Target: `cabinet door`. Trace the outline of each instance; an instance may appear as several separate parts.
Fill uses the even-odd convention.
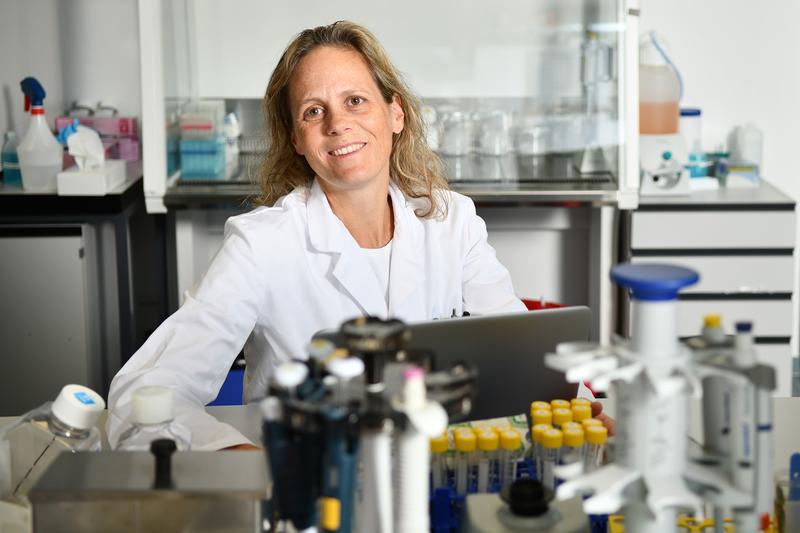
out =
[[[636,250],[669,249],[794,249],[795,216],[793,211],[636,211],[632,216],[631,249]]]
[[[791,293],[793,289],[794,264],[792,255],[783,256],[679,256],[635,257],[631,260],[636,263],[664,263],[685,266],[700,273],[700,279],[698,283],[681,291],[685,293],[727,293],[731,294],[774,293]]]
[[[89,311],[85,286],[83,240],[80,226],[72,227],[26,229],[0,228],[0,338],[3,342],[0,352],[0,415],[18,415],[56,397],[62,386],[69,383],[88,384],[89,378],[88,358],[90,351],[87,318]]]

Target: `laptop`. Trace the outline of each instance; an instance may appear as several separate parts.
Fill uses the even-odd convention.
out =
[[[528,413],[530,402],[537,400],[568,399],[576,396],[577,385],[566,382],[563,373],[547,368],[544,363],[544,355],[555,351],[556,345],[564,341],[589,341],[591,311],[586,307],[578,306],[509,314],[443,319],[409,324],[411,336],[407,347],[434,351],[437,370],[447,368],[462,361],[476,366],[478,371],[476,399],[468,419],[473,420],[493,418]]]

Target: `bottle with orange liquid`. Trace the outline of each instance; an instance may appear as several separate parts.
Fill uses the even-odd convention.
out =
[[[669,59],[662,44],[653,31],[644,36],[640,42],[639,83],[639,114],[640,134],[655,135],[677,134],[679,130],[679,124],[680,114],[679,103],[682,91],[679,73]]]

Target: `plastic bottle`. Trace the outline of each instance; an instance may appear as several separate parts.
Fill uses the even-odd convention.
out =
[[[472,429],[466,428],[460,428],[455,432],[454,439],[456,451],[455,481],[457,494],[464,495],[470,490],[475,464],[475,452],[477,444],[477,439],[475,434]]]
[[[63,149],[54,136],[47,124],[43,102],[45,95],[44,89],[35,78],[29,77],[22,80],[20,85],[25,95],[25,111],[30,111],[30,119],[28,128],[17,149],[21,173],[22,183],[25,190],[44,192],[55,191],[57,173],[62,169]]]
[[[608,437],[608,432],[604,425],[592,425],[585,428],[585,437],[587,444],[585,452],[584,465],[584,472],[588,473],[597,469],[602,465],[603,458],[605,453],[605,449]]]
[[[662,135],[678,133],[680,112],[679,105],[681,94],[681,81],[679,75],[667,56],[662,43],[661,44],[653,31],[644,36],[640,42],[639,83],[639,110],[640,134],[653,134]]]
[[[19,142],[15,131],[7,131],[4,136],[4,141],[0,158],[2,162],[3,178],[5,185],[17,186],[21,185],[21,175],[17,150]]]
[[[754,123],[749,123],[743,126],[738,126],[733,129],[729,135],[728,142],[731,160],[738,163],[744,162],[760,166],[762,165],[763,155],[763,133]]]
[[[448,486],[448,471],[446,459],[446,455],[449,448],[447,432],[441,435],[430,439],[431,461],[431,477],[432,489],[435,490],[439,488],[443,488]]]
[[[722,317],[717,314],[704,315],[704,322],[702,330],[702,335],[704,339],[708,344],[713,345],[724,344],[726,337],[722,324]]]
[[[187,428],[174,421],[172,389],[161,386],[148,386],[137,389],[133,394],[132,403],[133,426],[122,434],[115,449],[130,451],[149,451],[151,442],[156,439],[165,438],[174,440],[178,450],[190,450],[191,434]]]
[[[500,435],[500,443],[501,447],[500,458],[500,477],[499,484],[501,489],[515,480],[517,464],[522,458],[523,451],[519,432],[513,429],[509,429]]]
[[[559,463],[561,447],[563,443],[563,433],[557,429],[548,429],[542,433],[541,439],[542,453],[542,470],[541,481],[544,487],[551,491],[555,490],[555,468]]]
[[[494,482],[495,474],[498,469],[498,454],[499,440],[498,435],[492,430],[487,431],[479,431],[478,436],[477,482],[477,493],[487,493]]]
[[[23,501],[29,489],[59,454],[63,451],[96,451],[101,449],[100,433],[94,424],[105,407],[104,399],[90,389],[79,385],[65,385],[54,402],[48,402],[24,415],[16,422],[0,430],[0,498],[15,501]]]

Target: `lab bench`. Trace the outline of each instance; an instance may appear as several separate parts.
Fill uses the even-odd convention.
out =
[[[65,383],[83,383],[104,394],[122,361],[136,346],[136,315],[134,311],[131,245],[131,219],[144,211],[141,165],[128,164],[126,181],[104,196],[59,196],[55,193],[28,192],[17,186],[0,185],[0,281],[0,338],[4,339],[0,361],[0,416],[23,412],[49,399]]]
[[[689,196],[661,197],[641,197],[637,210],[621,213],[620,225],[621,260],[637,263],[672,263],[692,268],[700,274],[699,282],[683,291],[679,298],[678,324],[679,336],[686,337],[699,334],[705,314],[721,314],[726,332],[732,333],[735,322],[743,320],[753,321],[758,352],[763,361],[776,367],[778,379],[776,396],[792,396],[792,355],[797,353],[798,321],[794,296],[794,286],[797,269],[794,257],[796,225],[795,201],[768,182],[762,181],[758,188],[698,191]],[[629,332],[631,318],[627,295],[620,291],[619,325],[624,336]]]

